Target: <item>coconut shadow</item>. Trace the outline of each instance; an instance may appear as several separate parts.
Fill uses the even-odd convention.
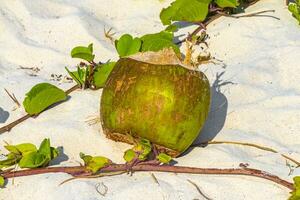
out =
[[[5,123],[6,121],[9,117],[9,112],[8,112],[4,110],[0,107],[0,123]]]
[[[183,156],[189,153],[193,148],[198,146],[200,147],[204,147],[206,142],[213,140],[222,129],[225,123],[227,115],[228,105],[228,101],[226,97],[221,91],[221,87],[230,84],[234,84],[233,82],[220,80],[222,79],[220,78],[224,75],[225,71],[224,71],[219,74],[219,73],[216,74],[216,78],[212,85],[210,89],[211,91],[211,104],[210,109],[207,120],[206,121],[203,127],[198,136],[193,143],[190,148],[185,151],[181,156]]]

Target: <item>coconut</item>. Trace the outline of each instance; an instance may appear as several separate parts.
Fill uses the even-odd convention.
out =
[[[165,50],[161,52],[140,53],[133,56],[119,59],[111,73],[103,89],[100,108],[102,126],[103,130],[107,137],[114,140],[128,143],[132,143],[132,138],[144,138],[150,140],[157,148],[160,152],[164,152],[173,157],[177,156],[186,150],[198,136],[203,126],[208,115],[210,102],[210,88],[208,80],[202,72],[190,69],[183,65],[174,53],[170,50]]]

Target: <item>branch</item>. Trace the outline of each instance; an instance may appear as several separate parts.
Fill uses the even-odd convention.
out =
[[[0,128],[0,134],[4,133],[9,131],[17,125],[21,123],[29,118],[34,117],[35,117],[38,115],[32,116],[28,114],[25,115],[18,119],[12,122],[7,125]],[[65,92],[67,95],[79,88],[80,88],[79,85],[76,85],[67,90]]]
[[[201,168],[180,166],[160,165],[154,165],[143,163],[141,163],[132,167],[132,171],[149,171],[164,172],[183,173],[194,174],[227,175],[239,175],[252,176],[268,180],[283,186],[291,190],[295,189],[294,188],[293,184],[267,172],[261,170],[248,168],[232,168],[228,169],[208,168]],[[66,173],[71,175],[75,177],[78,176],[81,178],[84,176],[90,176],[91,172],[87,170],[84,166],[77,166],[73,167],[53,167],[33,169],[29,169],[16,171],[0,172],[0,175],[5,178],[12,178],[26,176],[41,174],[50,173]],[[119,172],[125,172],[128,170],[128,166],[125,164],[113,164],[101,169],[98,174],[104,173]]]

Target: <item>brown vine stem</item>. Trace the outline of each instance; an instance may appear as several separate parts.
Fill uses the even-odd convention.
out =
[[[37,116],[33,116],[31,115],[27,114],[18,119],[8,124],[7,125],[0,128],[0,134],[4,133],[9,131],[17,125],[28,119],[32,117],[36,117]],[[67,95],[79,88],[81,87],[78,85],[76,85],[65,91],[65,92]]]
[[[141,163],[132,167],[132,171],[150,171],[163,172],[184,173],[193,174],[228,175],[241,175],[257,177],[271,181],[283,186],[291,190],[295,189],[294,188],[293,184],[276,176],[264,171],[256,169],[246,168],[232,168],[228,169],[210,168],[200,168],[180,166],[160,165],[153,165]],[[84,166],[77,166],[75,167],[53,167],[32,169],[20,170],[18,171],[0,172],[0,175],[6,179],[11,178],[41,174],[50,173],[66,173],[71,175],[75,177],[79,175],[82,179],[82,175],[91,174]],[[126,164],[113,164],[99,170],[99,174],[103,173],[122,172],[126,172],[128,167]]]
[[[191,147],[201,146],[205,145],[214,144],[228,144],[239,145],[248,146],[260,149],[266,151],[274,153],[279,153],[278,151],[272,148],[264,146],[251,143],[242,142],[228,141],[207,141],[209,142],[200,143],[191,145]],[[282,154],[280,153],[281,156],[289,160],[297,165],[298,168],[300,166],[300,162],[284,154]]]

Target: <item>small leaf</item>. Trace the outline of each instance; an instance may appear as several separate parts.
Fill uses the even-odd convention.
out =
[[[160,16],[161,22],[165,25],[170,25],[172,21],[178,21],[195,22],[199,22],[204,21],[208,13],[208,7],[211,1],[212,0],[176,0],[167,8],[165,8],[161,11]]]
[[[113,69],[116,63],[117,62],[110,62],[103,64],[97,67],[94,72],[93,79],[93,83],[96,88],[96,89],[104,87],[104,86],[109,75]]]
[[[136,153],[131,149],[127,149],[129,150],[126,150],[123,157],[126,162],[130,162],[136,157]]]
[[[29,152],[31,153],[26,153],[22,158],[19,163],[19,166],[22,168],[31,168],[44,167],[48,165],[50,161],[58,156],[58,150],[50,146],[50,139],[44,139],[41,143],[39,148],[37,151]]]
[[[87,164],[93,157],[89,155],[85,155],[84,153],[80,152],[80,157],[84,162],[86,166]]]
[[[45,155],[45,157],[49,158],[50,161],[51,157],[51,152],[50,143],[50,139],[46,139],[48,138],[44,139],[40,145],[38,152],[41,154]]]
[[[294,189],[291,193],[291,195],[288,200],[300,200],[300,176],[297,176],[293,178],[294,182]]]
[[[28,153],[37,151],[37,149],[35,145],[30,143],[21,143],[23,144],[19,144],[15,146],[22,155],[24,155]]]
[[[7,155],[6,154],[6,158],[5,160],[1,160],[0,163],[0,167],[1,165],[0,169],[5,167],[9,167],[17,164],[22,157],[22,156],[17,154],[11,153]]]
[[[134,151],[138,153],[138,159],[141,160],[146,160],[148,156],[151,152],[152,151],[152,147],[150,141],[146,139],[141,139],[138,143],[137,145],[132,148],[133,150]]]
[[[288,9],[299,22],[300,25],[300,2],[295,2],[297,3],[289,3],[288,8]]]
[[[240,5],[239,4],[238,0],[215,0],[215,2],[219,7],[223,8],[228,7],[235,8]]]
[[[79,77],[78,71],[71,71],[73,72],[69,71],[69,70],[66,66],[65,68],[66,70],[73,80],[81,87],[84,85],[84,81]]]
[[[162,163],[167,164],[172,160],[172,157],[164,153],[160,153],[156,158]]]
[[[19,167],[22,168],[36,168],[46,166],[49,161],[50,161],[45,155],[38,152],[31,152],[22,157],[22,158],[19,163]]]
[[[14,154],[21,155],[25,155],[25,154],[30,152],[37,151],[36,146],[30,143],[22,143],[24,144],[12,145],[8,145],[4,146],[8,151]]]
[[[88,47],[80,46],[73,48],[71,52],[71,57],[74,58],[80,58],[89,62],[92,62],[94,59],[95,55],[93,55],[93,44],[90,44]]]
[[[84,160],[86,168],[94,173],[95,173],[101,169],[102,168],[112,163],[108,158],[100,156],[93,157],[89,155],[86,155],[82,153],[80,153],[80,157]]]
[[[2,189],[5,185],[5,178],[2,176],[0,176],[0,186]]]
[[[125,34],[121,36],[119,40],[116,41],[115,45],[118,53],[120,57],[122,57],[132,55],[140,51],[141,45],[141,40],[138,38],[134,38],[130,35],[129,34]]]
[[[151,51],[152,51],[156,52],[165,48],[167,48],[172,47],[176,54],[180,54],[180,51],[178,46],[173,43],[174,37],[173,33],[165,31],[162,31],[162,32],[151,34],[144,35],[141,39],[143,41],[142,46],[142,52]]]
[[[65,100],[67,96],[65,92],[55,86],[48,83],[42,83],[35,85],[26,95],[25,100],[24,98],[23,104],[27,113],[31,115],[33,115],[37,114],[41,112],[50,106],[61,101]]]

